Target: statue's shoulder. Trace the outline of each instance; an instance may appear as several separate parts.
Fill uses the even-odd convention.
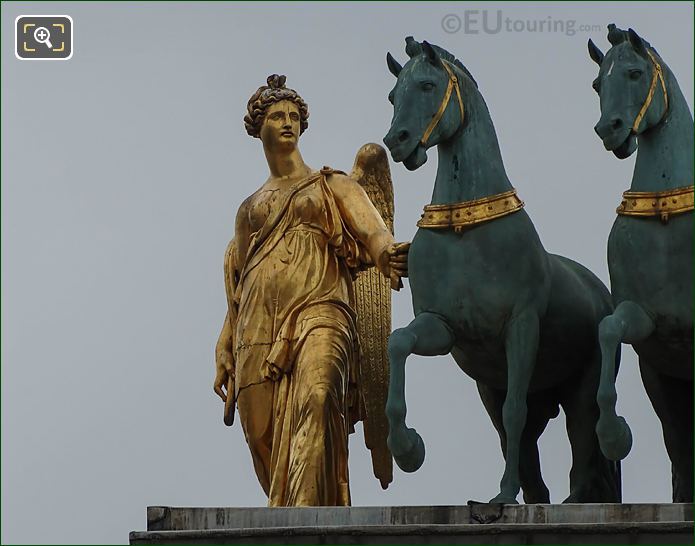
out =
[[[333,190],[343,194],[344,191],[348,191],[354,186],[359,185],[356,179],[343,171],[326,166],[321,169],[320,173],[324,176],[327,183]]]
[[[255,193],[245,198],[239,206],[237,210],[236,217],[242,217],[247,215],[253,201],[257,193],[258,192],[253,192]]]
[[[250,195],[245,198],[239,206],[239,210],[246,209],[248,209],[255,199],[258,194],[259,190],[257,190],[257,191]]]
[[[244,199],[237,209],[235,221],[238,228],[247,224],[249,220],[250,214],[254,204],[258,202],[260,196],[264,191],[265,183],[253,193]]]
[[[259,198],[269,191],[269,182],[266,180],[250,195],[243,200],[239,207],[238,212],[247,212]]]
[[[344,181],[347,179],[351,179],[349,175],[343,171],[327,166],[323,166],[319,172],[329,181]]]

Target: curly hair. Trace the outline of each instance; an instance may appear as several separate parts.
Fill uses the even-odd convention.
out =
[[[274,103],[286,100],[294,102],[298,106],[300,117],[300,135],[307,129],[309,113],[307,104],[303,100],[296,91],[285,86],[286,76],[277,74],[273,74],[267,77],[267,86],[262,86],[252,95],[247,104],[247,113],[244,117],[244,122],[247,133],[251,136],[256,138],[260,138],[260,131],[267,109]]]

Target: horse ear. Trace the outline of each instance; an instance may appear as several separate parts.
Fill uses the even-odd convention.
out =
[[[615,24],[612,23],[608,25],[608,33],[607,37],[609,42],[612,46],[616,46],[625,41],[627,37],[627,33],[623,30],[618,28]]]
[[[588,41],[588,49],[590,57],[594,62],[600,66],[603,63],[604,55],[598,47],[594,43],[590,38]]]
[[[433,64],[437,65],[439,60],[439,56],[434,49],[428,42],[423,40],[421,44],[424,52],[426,55],[429,62]]]
[[[388,51],[386,56],[387,64],[389,70],[394,76],[398,77],[403,67],[398,63]]]
[[[645,58],[649,57],[648,56],[645,44],[641,37],[631,28],[628,31],[628,37],[629,41],[636,53]]]

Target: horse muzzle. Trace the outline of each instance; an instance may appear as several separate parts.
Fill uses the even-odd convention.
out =
[[[601,139],[606,150],[611,151],[620,159],[628,158],[636,149],[637,145],[636,136],[629,125],[619,116],[613,116],[609,118],[602,117],[594,128],[595,132]]]
[[[420,142],[413,139],[410,132],[402,129],[396,131],[392,128],[383,140],[390,152],[393,160],[398,163],[403,163],[408,170],[415,170],[427,161],[426,149]]]

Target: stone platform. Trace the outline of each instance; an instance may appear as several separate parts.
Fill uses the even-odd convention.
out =
[[[147,507],[147,531],[130,532],[130,544],[471,544],[693,544],[693,504],[577,504],[555,505],[505,505],[471,504],[467,506],[339,507],[297,508],[213,508]]]

